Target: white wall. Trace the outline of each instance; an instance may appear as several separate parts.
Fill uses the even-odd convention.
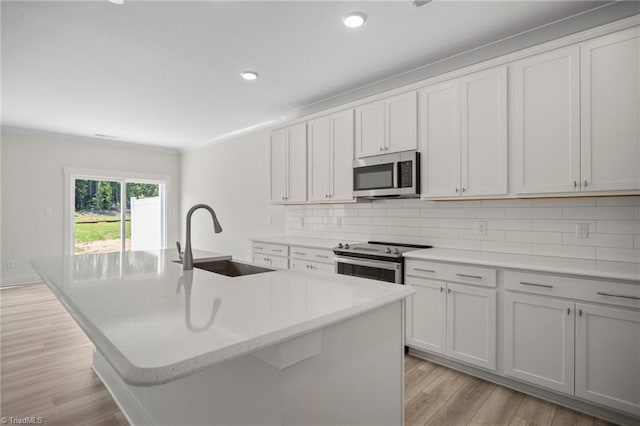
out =
[[[192,240],[194,248],[205,249],[230,254],[235,258],[250,260],[250,245],[249,238],[253,236],[284,234],[284,207],[269,205],[269,131],[260,131],[199,149],[182,153],[182,188],[181,197],[182,213],[181,217],[183,222],[188,208],[197,203],[204,203],[213,206],[224,232],[214,235],[211,220],[207,212],[203,210],[196,212],[193,217],[192,228]],[[184,244],[185,224],[181,223],[181,240]],[[267,217],[271,217],[272,225],[264,224]]]
[[[64,167],[70,167],[152,174],[171,175],[171,181],[168,188],[167,213],[167,228],[168,242],[174,241],[178,237],[179,227],[180,154],[177,152],[73,136],[2,127],[1,184],[2,204],[1,208],[2,250],[1,285],[38,281],[38,277],[29,265],[30,258],[64,255]],[[15,260],[15,269],[7,269],[8,260]],[[45,215],[45,208],[50,208],[53,213],[49,216]]]
[[[640,262],[640,196],[630,197],[605,197],[538,199],[517,199],[469,201],[380,200],[343,205],[287,206],[286,234],[363,241],[372,240],[433,245],[437,247],[616,261]],[[586,223],[589,229],[588,239],[575,239],[575,223]],[[484,235],[475,231],[478,220],[486,223],[487,231]],[[337,225],[338,219],[342,221],[342,226]]]

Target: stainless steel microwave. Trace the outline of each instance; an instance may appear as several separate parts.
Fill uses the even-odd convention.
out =
[[[354,197],[371,198],[416,198],[420,196],[420,153],[416,151],[407,151],[394,154],[387,154],[355,160],[353,164],[353,193]]]

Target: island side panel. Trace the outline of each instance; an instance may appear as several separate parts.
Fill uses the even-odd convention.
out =
[[[251,354],[216,365],[196,374],[162,385],[146,387],[138,387],[125,384],[106,363],[94,362],[94,367],[133,424],[218,424],[235,425],[258,424],[300,425],[307,424],[340,425],[376,424],[402,425],[403,400],[402,391],[403,357],[402,302],[398,301],[319,330],[321,338],[320,351],[316,354],[286,367],[277,367],[277,363],[263,361],[259,353]],[[269,348],[271,352],[279,350],[290,351],[295,348],[297,339],[307,346],[305,335]],[[290,354],[282,353],[284,359]]]

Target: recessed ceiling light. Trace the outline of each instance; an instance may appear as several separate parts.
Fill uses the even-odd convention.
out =
[[[365,15],[359,12],[353,12],[348,14],[343,17],[343,21],[344,25],[350,28],[357,28],[363,25],[366,19]]]
[[[244,71],[239,74],[246,80],[256,80],[258,77],[258,73],[253,71]]]
[[[108,1],[114,4],[120,5],[124,3],[124,0],[110,0]]]

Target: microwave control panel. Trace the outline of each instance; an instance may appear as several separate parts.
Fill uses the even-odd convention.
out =
[[[407,187],[412,187],[413,185],[412,178],[413,180],[413,168],[412,161],[402,161],[398,163],[399,173],[399,178],[398,187],[402,188]]]

